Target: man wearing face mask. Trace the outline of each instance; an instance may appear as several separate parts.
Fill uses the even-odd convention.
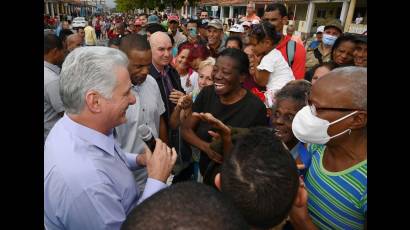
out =
[[[306,190],[302,189],[298,192],[304,193],[305,200],[294,206],[290,214],[292,224],[295,229],[362,229],[366,226],[367,218],[367,68],[359,67],[343,67],[334,70],[318,80],[312,87],[307,106],[301,109],[293,119],[292,130],[296,138],[305,143],[309,143],[307,154],[311,157],[311,163],[305,166],[308,171],[304,181]]]
[[[199,31],[198,27],[202,26],[201,21],[192,19],[188,21],[187,26],[188,37],[188,41],[193,44],[196,43],[205,46],[207,45],[207,41],[200,36],[199,35],[198,33]]]
[[[329,62],[331,59],[331,52],[333,45],[338,37],[343,34],[343,30],[341,25],[338,21],[334,21],[334,22],[329,23],[324,27],[323,38],[322,36],[322,41],[319,45],[319,46],[314,49],[308,50],[306,54],[306,68],[309,69],[318,64],[320,64],[324,62]]]

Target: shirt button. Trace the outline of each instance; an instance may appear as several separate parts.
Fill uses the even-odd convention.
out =
[[[145,110],[146,109],[142,109],[143,113]]]

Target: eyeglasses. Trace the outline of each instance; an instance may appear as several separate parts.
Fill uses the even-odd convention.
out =
[[[307,105],[308,105],[313,115],[317,116],[317,111],[320,110],[324,110],[341,111],[349,111],[360,110],[362,109],[346,108],[342,108],[334,107],[336,108],[330,107],[323,107],[317,108],[311,101],[307,99],[306,104]]]

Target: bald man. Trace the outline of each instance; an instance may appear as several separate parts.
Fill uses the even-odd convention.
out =
[[[255,7],[253,3],[249,3],[247,6],[247,14],[245,18],[245,21],[247,21],[251,22],[255,20],[260,21],[260,17],[257,16],[256,13]]]
[[[176,70],[170,65],[172,58],[171,49],[172,51],[172,46],[171,41],[168,34],[164,32],[156,32],[151,35],[149,39],[152,53],[152,63],[149,70],[150,75],[154,77],[157,82],[160,89],[161,95],[166,108],[165,118],[168,128],[170,124],[171,115],[174,110],[179,110],[180,108],[177,104],[179,97],[186,95],[181,85],[180,76]],[[171,128],[177,128],[172,126],[171,126]]]
[[[178,153],[183,155],[182,158],[191,154],[187,153],[185,156],[185,151],[181,149],[179,131],[178,127],[179,121],[179,114],[182,109],[178,103],[179,98],[185,96],[185,92],[181,85],[180,76],[176,70],[170,65],[172,58],[171,49],[172,51],[172,46],[170,38],[167,33],[158,31],[152,34],[149,39],[152,53],[152,63],[150,66],[149,74],[155,79],[159,87],[162,99],[164,103],[166,111],[163,115],[168,132],[169,145],[176,148]]]
[[[294,229],[320,229],[324,228],[335,229],[366,229],[367,215],[367,68],[359,67],[345,67],[335,69],[318,80],[312,87],[307,106],[301,109],[293,119],[292,130],[296,138],[305,143],[310,143],[306,154],[307,160],[305,165],[308,170],[304,183],[305,190],[302,185],[299,192],[304,193],[305,199],[297,202],[290,215]]]
[[[81,35],[77,34],[71,34],[73,35],[69,35],[66,40],[67,48],[69,52],[73,51],[75,48],[83,46],[83,39]]]

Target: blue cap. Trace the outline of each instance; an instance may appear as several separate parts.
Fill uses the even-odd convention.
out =
[[[158,16],[154,15],[151,15],[148,17],[147,24],[155,23],[159,23],[159,19]]]

